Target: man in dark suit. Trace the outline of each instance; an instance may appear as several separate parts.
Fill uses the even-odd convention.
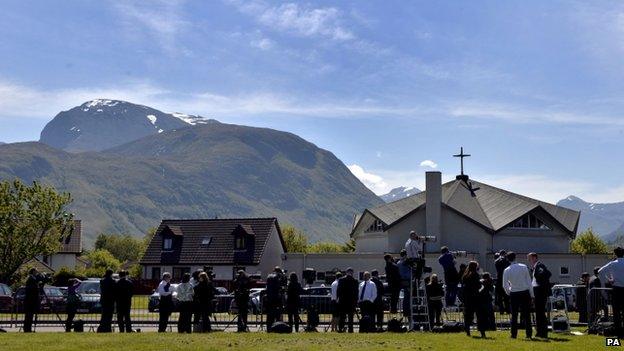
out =
[[[34,268],[31,268],[25,285],[25,296],[23,304],[24,314],[25,312],[24,320],[23,331],[28,333],[32,331],[32,327],[34,315],[38,313],[40,305],[40,292],[41,288],[38,277],[39,275],[38,271]]]
[[[274,272],[268,275],[266,283],[266,297],[267,323],[267,331],[270,331],[272,326],[276,321],[281,320],[283,304],[283,294],[284,290],[283,277],[283,270],[279,267],[275,267]]]
[[[503,273],[506,268],[511,264],[507,258],[507,254],[505,250],[500,250],[499,256],[495,261],[495,267],[497,272],[496,281],[495,293],[496,297],[496,302],[500,313],[509,313],[510,309],[509,304],[509,297],[505,291],[503,284]]]
[[[399,299],[401,287],[401,278],[399,269],[393,258],[390,254],[386,254],[384,257],[386,264],[385,266],[386,280],[388,284],[388,288],[390,295],[390,313],[397,313],[397,307]]]
[[[374,302],[374,313],[375,321],[378,330],[381,330],[383,326],[384,310],[384,306],[383,299],[385,291],[383,283],[379,277],[379,273],[376,269],[371,271],[372,281],[376,287],[376,298]]]
[[[537,253],[532,252],[527,255],[530,269],[531,267],[532,282],[534,294],[534,298],[536,326],[536,337],[547,338],[548,336],[548,322],[546,316],[546,308],[548,296],[551,296],[551,288],[550,281],[551,273],[543,263],[539,261]]]
[[[100,323],[97,331],[101,333],[107,333],[112,331],[112,322],[115,304],[115,297],[116,283],[112,276],[113,274],[113,270],[107,268],[104,278],[100,280],[100,303],[102,310]]]
[[[348,321],[348,332],[353,334],[353,321],[356,308],[358,301],[358,294],[359,288],[358,281],[353,276],[354,272],[352,268],[347,268],[345,276],[339,280],[337,291],[338,301],[338,306],[340,311],[339,324],[339,332],[344,332],[345,322],[346,318]]]
[[[119,272],[119,280],[116,284],[116,291],[117,317],[117,321],[120,332],[132,332],[132,327],[130,315],[133,292],[133,283],[127,279],[127,271],[123,270]]]

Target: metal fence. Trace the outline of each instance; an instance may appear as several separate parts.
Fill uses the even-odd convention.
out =
[[[585,298],[580,293],[567,304],[571,323],[592,323],[609,319],[612,315],[610,304],[611,289],[603,288],[599,289],[595,288],[590,290]],[[329,296],[307,295],[302,295],[299,317],[303,326],[307,323],[310,312],[314,311],[318,316],[319,327],[327,329],[332,321],[332,304]],[[152,298],[148,295],[133,296],[131,314],[132,323],[135,328],[148,327],[154,327],[158,324],[159,316],[157,305],[157,299]],[[215,330],[236,329],[237,310],[232,295],[218,295],[214,302],[214,312],[210,319]],[[35,321],[36,328],[56,327],[63,328],[67,317],[66,305],[59,301],[52,301],[42,298],[41,307]],[[95,330],[101,320],[101,308],[98,297],[83,298],[74,319],[84,322],[85,330]],[[24,319],[24,305],[17,300],[8,308],[0,309],[0,328],[22,328]],[[266,317],[266,309],[261,297],[251,295],[248,308],[248,323],[250,327],[261,329],[265,327]],[[460,303],[460,307],[443,307],[441,315],[441,322],[447,322],[452,321],[463,322],[463,310]],[[407,324],[402,312],[403,301],[401,296],[398,303],[398,313],[389,313],[389,299],[385,297],[384,310],[384,323],[393,318],[402,319]],[[497,328],[507,328],[509,324],[509,315],[495,312],[494,316]],[[178,311],[174,311],[169,318],[169,326],[175,331],[179,315]],[[287,320],[286,310],[282,309],[282,320]],[[114,314],[113,327],[116,327],[116,317]],[[356,314],[356,324],[358,319],[360,314]],[[586,301],[584,306],[579,301]]]

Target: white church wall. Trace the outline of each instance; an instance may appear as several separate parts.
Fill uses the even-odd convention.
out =
[[[422,235],[426,234],[426,228],[425,211],[423,207],[387,230],[387,237],[388,242],[386,251],[399,253],[404,247],[406,241],[409,237],[409,233],[413,230]],[[432,243],[433,247],[428,248],[428,250],[435,250],[437,245],[438,244]]]
[[[451,251],[459,250],[479,253],[484,256],[489,250],[491,243],[491,234],[481,227],[466,219],[466,218],[447,208],[442,208],[442,239],[438,246],[438,251],[440,246],[448,246]]]

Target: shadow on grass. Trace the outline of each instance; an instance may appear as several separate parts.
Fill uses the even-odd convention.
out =
[[[553,342],[568,342],[571,340],[567,338],[550,337],[545,339],[543,338],[538,338],[524,339],[525,341],[538,342],[546,343]]]

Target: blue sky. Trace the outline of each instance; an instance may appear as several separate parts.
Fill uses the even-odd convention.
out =
[[[624,103],[624,6],[621,2],[463,1],[452,2],[400,1],[281,2],[273,1],[28,1],[3,1],[0,24],[0,142],[36,140],[43,126],[57,113],[95,98],[114,98],[144,104],[166,111],[198,114],[225,122],[262,126],[293,132],[336,154],[368,187],[380,194],[400,185],[424,187],[424,172],[435,167],[448,180],[460,171],[458,161],[450,156],[463,145],[473,156],[465,162],[467,173],[479,180],[552,202],[572,194],[597,202],[624,201],[623,157]]]

